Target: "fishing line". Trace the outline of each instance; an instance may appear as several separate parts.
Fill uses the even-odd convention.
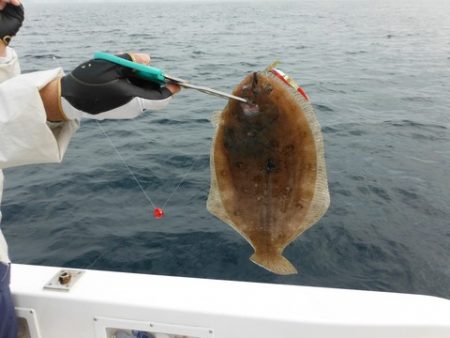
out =
[[[180,182],[176,187],[172,193],[169,196],[164,204],[162,208],[164,209],[167,204],[171,198],[181,185],[185,180],[189,173],[191,172],[194,165],[198,160],[197,158],[197,160],[193,160],[191,165],[189,169],[182,178]]]
[[[157,208],[156,207],[149,196],[147,194],[143,188],[140,182],[122,156],[112,141],[112,140],[101,125],[99,121],[97,119],[96,122],[99,127],[104,135],[108,140],[114,150],[122,162],[128,170],[130,174],[134,179],[143,193],[147,200],[149,201],[153,208]]]
[[[110,250],[105,250],[97,256],[90,264],[85,267],[84,268],[84,269],[88,269],[90,268],[98,262],[100,258],[101,258],[108,252],[110,252]]]

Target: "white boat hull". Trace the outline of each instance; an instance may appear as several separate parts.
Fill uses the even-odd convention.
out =
[[[12,292],[19,313],[36,327],[30,337],[55,338],[101,338],[112,337],[121,330],[135,329],[148,332],[159,333],[159,337],[240,338],[362,338],[450,338],[450,301],[436,297],[378,292],[226,281],[87,270],[83,274],[69,291],[57,291],[43,288],[60,269],[55,267],[45,267],[13,264],[12,269]]]

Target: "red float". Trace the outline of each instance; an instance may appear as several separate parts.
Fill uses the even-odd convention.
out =
[[[163,217],[164,217],[164,212],[162,208],[154,208],[153,214],[154,218],[159,219]]]

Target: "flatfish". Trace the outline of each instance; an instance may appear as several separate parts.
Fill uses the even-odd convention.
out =
[[[324,156],[323,140],[320,127],[308,97],[301,87],[281,71],[275,68],[269,68],[264,71],[249,74],[235,89],[233,94],[248,99],[248,104],[230,100],[222,112],[217,115],[214,122],[216,130],[211,149],[211,185],[206,208],[218,218],[231,226],[249,242],[255,251],[250,258],[253,262],[274,273],[284,275],[297,273],[296,269],[282,254],[287,245],[318,221],[326,211],[330,202]]]

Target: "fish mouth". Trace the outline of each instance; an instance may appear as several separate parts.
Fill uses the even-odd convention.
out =
[[[250,117],[258,115],[260,113],[259,106],[255,103],[248,101],[248,103],[240,103],[242,111],[246,117]]]

